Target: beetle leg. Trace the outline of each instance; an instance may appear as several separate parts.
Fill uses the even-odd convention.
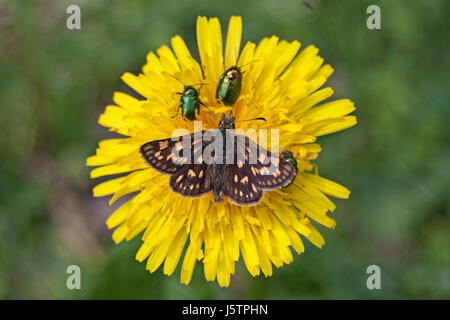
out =
[[[182,105],[181,103],[177,109],[176,115],[172,116],[172,118],[175,118],[178,114],[179,109],[183,108],[182,107]]]

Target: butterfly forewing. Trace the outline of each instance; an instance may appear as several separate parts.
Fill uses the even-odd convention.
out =
[[[175,146],[176,141],[172,141],[169,137],[168,139],[159,140],[148,142],[141,146],[140,151],[144,159],[151,167],[164,174],[172,174],[181,168],[177,164],[171,161],[172,156],[172,151]]]
[[[170,138],[148,142],[141,146],[140,151],[144,159],[151,167],[164,174],[172,175],[183,169],[186,164],[194,163],[198,164],[202,162],[202,158],[197,155],[201,155],[202,143],[201,139],[194,139],[194,132],[193,134],[178,137],[173,140]],[[186,149],[186,154],[184,154],[183,145]],[[196,157],[196,161],[194,161],[194,157]]]
[[[245,140],[245,147],[241,146],[236,147],[239,149],[244,148],[245,152],[245,158],[250,160],[245,162],[245,166],[248,166],[249,178],[254,185],[258,188],[266,190],[274,190],[286,186],[291,182],[295,175],[295,169],[290,163],[276,155],[266,150],[247,137],[244,139],[237,139],[237,144],[241,143]]]
[[[281,188],[288,185],[292,181],[295,176],[295,171],[292,164],[283,159],[279,158],[279,163],[273,171],[267,166],[261,165],[258,169],[258,166],[253,168],[256,172],[256,176],[255,178],[257,185],[261,188],[265,190],[272,190],[276,189]]]
[[[223,189],[223,193],[234,203],[241,205],[254,205],[260,202],[263,196],[265,190],[271,190],[280,188],[290,183],[294,176],[294,169],[291,164],[266,150],[258,145],[247,137],[240,135],[235,135],[234,161],[232,164],[225,164],[223,177],[225,178]]]

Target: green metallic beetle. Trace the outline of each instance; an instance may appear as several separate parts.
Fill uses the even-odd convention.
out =
[[[203,105],[199,98],[199,92],[192,86],[184,86],[184,89],[182,93],[176,92],[181,95],[179,108],[180,108],[183,117],[189,120],[196,120],[199,114],[200,110],[200,104]]]
[[[291,182],[287,185],[286,186],[286,187],[292,184],[293,183],[298,172],[298,169],[297,162],[292,153],[293,152],[287,151],[282,151],[282,155],[283,159],[292,164],[295,169],[295,173],[294,177]]]
[[[238,66],[232,66],[223,73],[220,78],[216,91],[216,97],[217,101],[222,102],[225,106],[232,106],[237,99],[240,93],[242,81],[242,72]]]

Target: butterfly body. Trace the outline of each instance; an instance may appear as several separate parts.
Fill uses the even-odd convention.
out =
[[[235,66],[232,66],[223,73],[220,78],[216,91],[216,99],[222,103],[227,106],[231,106],[237,99],[240,93],[242,82],[242,73],[239,67]]]
[[[186,197],[198,197],[213,191],[215,202],[221,202],[225,195],[232,203],[239,205],[255,205],[261,201],[265,191],[281,188],[290,183],[295,175],[295,169],[291,163],[265,150],[248,138],[234,133],[234,117],[224,115],[219,124],[219,128],[214,131],[215,136],[210,139],[206,139],[207,131],[201,131],[201,139],[195,139],[195,133],[179,137],[175,141],[170,138],[148,142],[140,147],[140,151],[145,161],[153,168],[164,174],[170,175],[170,186],[172,190]],[[181,154],[183,144],[192,147],[186,152]],[[222,138],[223,144],[214,145],[215,141],[214,137],[218,139]],[[231,141],[234,149],[228,150]],[[217,157],[221,151],[224,159]],[[254,158],[252,152],[257,152]],[[208,149],[212,151],[208,155]],[[254,163],[249,159],[255,159]]]
[[[222,201],[223,191],[223,187],[225,182],[223,178],[224,178],[224,165],[222,164],[215,164],[215,162],[212,166],[211,175],[212,173],[213,184],[214,198],[215,202],[220,202]]]
[[[211,175],[212,174],[211,180],[213,181],[214,199],[217,202],[221,202],[223,194],[223,189],[226,183],[226,177],[228,177],[230,173],[231,165],[226,163],[225,160],[225,164],[221,164],[214,162],[212,165]],[[222,146],[223,147],[222,154],[226,154],[227,139],[228,137],[227,130],[235,130],[234,117],[224,116],[219,124],[219,130],[221,134],[223,143]]]

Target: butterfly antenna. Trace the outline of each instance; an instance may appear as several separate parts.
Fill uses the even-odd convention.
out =
[[[235,121],[235,123],[240,122],[250,121],[257,120],[262,120],[266,122],[268,121],[266,119],[262,117],[258,117],[258,118],[249,119],[243,120]]]
[[[197,83],[192,85],[193,86],[200,85],[199,89],[197,90],[200,94],[200,91],[203,85],[207,85],[207,83]]]

